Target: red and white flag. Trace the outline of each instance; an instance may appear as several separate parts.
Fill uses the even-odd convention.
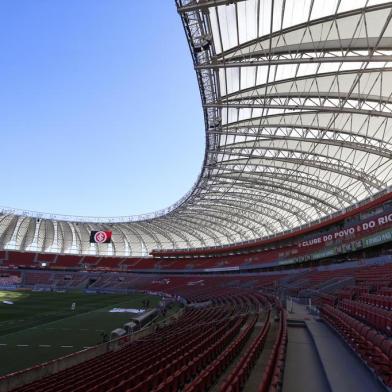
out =
[[[111,242],[112,232],[113,231],[91,231],[90,238],[90,243],[109,243]]]

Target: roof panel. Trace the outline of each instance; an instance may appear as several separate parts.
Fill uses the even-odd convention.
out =
[[[201,93],[206,127],[206,150],[204,164],[194,187],[173,206],[153,214],[136,217],[99,218],[50,216],[43,214],[5,210],[0,215],[0,248],[92,254],[126,256],[145,255],[154,248],[167,249],[220,245],[274,235],[320,219],[390,188],[392,180],[392,66],[392,4],[386,1],[344,0],[176,0],[191,50]],[[102,228],[113,230],[113,246],[88,244],[89,230]]]

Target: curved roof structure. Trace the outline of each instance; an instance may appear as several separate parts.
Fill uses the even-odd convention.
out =
[[[19,250],[125,256],[146,254],[153,249],[168,249],[216,246],[261,238],[308,224],[353,205],[386,189],[392,182],[392,2],[367,0],[175,0],[189,44],[200,88],[206,126],[206,153],[201,173],[193,189],[174,206],[164,211],[147,216],[114,218],[108,219],[49,216],[4,209],[0,217],[0,247]],[[113,230],[113,243],[98,245],[89,243],[89,231],[101,229]]]

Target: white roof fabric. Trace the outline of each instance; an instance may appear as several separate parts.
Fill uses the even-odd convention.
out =
[[[392,153],[392,3],[384,1],[352,0],[176,0],[177,9],[183,23],[193,59],[202,98],[206,130],[206,151],[202,171],[193,189],[172,208],[146,216],[105,219],[50,216],[4,209],[0,216],[0,247],[8,249],[100,255],[131,256],[145,255],[153,249],[171,249],[216,246],[258,239],[305,225],[340,211],[387,189],[391,185]],[[89,231],[102,229],[113,231],[113,244],[89,244]]]

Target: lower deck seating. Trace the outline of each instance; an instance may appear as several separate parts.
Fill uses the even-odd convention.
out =
[[[381,287],[378,292],[379,295],[386,296],[391,296],[392,298],[392,287]]]
[[[344,300],[339,303],[339,309],[340,309],[354,317],[368,324],[383,333],[389,336],[392,336],[392,312],[369,305],[358,302],[356,301]]]
[[[215,390],[226,391],[239,391],[245,389],[248,378],[259,356],[266,364],[258,376],[259,392],[281,391],[287,341],[287,317],[276,296],[284,291],[291,292],[287,285],[320,294],[315,302],[320,307],[322,318],[337,331],[379,377],[385,384],[392,386],[391,359],[392,355],[391,330],[390,291],[392,284],[386,266],[377,266],[323,271],[308,270],[292,273],[269,272],[257,274],[209,275],[167,275],[118,272],[68,272],[27,270],[22,273],[22,280],[26,285],[49,284],[54,287],[75,287],[98,291],[111,290],[125,292],[130,289],[168,294],[191,305],[174,324],[129,345],[116,352],[110,352],[19,388],[15,392],[52,391],[64,392],[101,391],[109,392],[170,391],[203,392],[211,387]],[[264,321],[263,328],[255,326]],[[329,291],[324,292],[319,289],[327,287]],[[340,284],[347,280],[346,287]]]
[[[233,360],[249,338],[255,326],[259,314],[265,314],[264,326],[242,355],[241,359],[224,384],[223,390],[240,390],[255,361],[261,352],[270,327],[270,317],[271,299],[261,294],[246,289],[225,287],[216,287],[215,293],[209,297],[210,305],[199,309],[187,308],[181,318],[173,324],[163,327],[158,331],[132,343],[116,352],[109,352],[77,365],[16,389],[15,392],[80,392],[84,391],[97,392],[110,392],[175,391],[179,390],[190,391],[204,391],[215,382],[218,377]],[[274,353],[266,370],[274,376],[263,378],[263,383],[273,384],[280,375],[284,343],[285,317],[282,313],[278,337],[274,347]],[[204,300],[210,291],[209,286],[196,291],[200,299]]]
[[[255,326],[258,316],[253,316],[247,325],[235,340],[228,345],[218,358],[197,377],[185,387],[185,392],[190,392],[203,391],[209,388],[224,371],[249,338]],[[270,326],[270,311],[268,311],[264,326],[258,336],[254,339],[249,347],[240,359],[238,363],[225,381],[220,387],[220,391],[240,391],[255,362],[262,351]]]
[[[369,305],[373,305],[377,307],[392,311],[392,295],[390,296],[374,294],[364,294],[359,297],[359,301]]]
[[[262,381],[259,388],[259,392],[275,392],[280,390],[282,385],[282,380],[284,368],[285,357],[287,346],[288,335],[287,334],[287,317],[286,312],[281,309],[280,314],[279,330],[266,368],[263,374]]]
[[[33,272],[29,272],[29,273],[25,275],[24,282],[24,284],[28,286],[45,285],[50,285],[53,281],[53,275],[50,273]]]

